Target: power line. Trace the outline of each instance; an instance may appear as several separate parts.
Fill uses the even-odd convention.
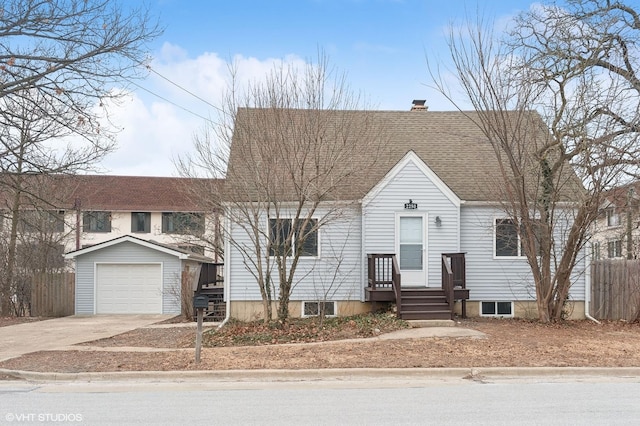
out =
[[[166,98],[144,87],[133,81],[129,80],[129,84],[130,83],[142,90],[146,92],[175,106],[180,109],[213,124],[215,124],[211,119],[203,116]]]
[[[164,80],[178,88],[188,94],[194,97],[202,102],[219,111],[221,111],[221,109],[198,95],[192,92],[161,74],[157,71],[150,66],[152,65],[146,65],[146,68],[151,72],[155,74]]]

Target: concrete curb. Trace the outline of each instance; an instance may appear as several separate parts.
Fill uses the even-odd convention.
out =
[[[468,379],[498,378],[551,377],[573,378],[588,377],[613,378],[629,378],[640,379],[640,367],[616,367],[612,368],[596,367],[478,367],[476,368],[422,368],[376,369],[372,368],[352,369],[267,370],[184,371],[142,371],[120,372],[92,372],[70,373],[40,372],[0,369],[0,374],[30,381],[43,382],[57,381],[62,382],[125,381],[134,380],[170,381],[174,382],[189,381],[208,381],[231,382],[254,381],[289,382],[315,380],[353,380],[369,378],[404,379],[419,380],[451,378]]]

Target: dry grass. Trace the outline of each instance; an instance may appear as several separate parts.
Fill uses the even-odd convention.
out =
[[[109,371],[277,369],[340,368],[483,367],[562,367],[566,366],[587,367],[640,367],[640,325],[621,322],[594,323],[587,321],[564,322],[557,324],[543,324],[533,321],[511,320],[465,320],[456,326],[478,330],[486,334],[486,338],[430,338],[395,340],[352,340],[365,334],[374,335],[404,324],[396,320],[389,320],[389,329],[370,318],[338,320],[335,327],[320,327],[311,320],[306,327],[292,324],[287,328],[270,327],[259,323],[233,324],[221,333],[209,335],[206,340],[209,347],[203,349],[201,364],[194,364],[194,351],[195,329],[190,327],[162,328],[144,328],[90,344],[108,347],[124,347],[122,352],[108,352],[101,350],[79,351],[52,351],[35,353],[0,363],[0,368],[63,372]],[[170,351],[132,352],[128,347],[174,348]],[[281,343],[285,341],[306,343]]]

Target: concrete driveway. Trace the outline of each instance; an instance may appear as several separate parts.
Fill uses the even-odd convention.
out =
[[[0,327],[0,361],[21,356],[28,353],[53,349],[112,336],[171,318],[176,315],[95,315],[91,316],[73,316]]]

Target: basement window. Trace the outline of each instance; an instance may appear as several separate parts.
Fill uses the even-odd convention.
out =
[[[513,302],[508,302],[492,301],[490,302],[481,302],[481,316],[500,317],[513,317]]]
[[[335,317],[337,312],[337,307],[335,301],[302,301],[302,317],[309,317],[320,316],[320,315],[324,309],[324,317]]]

